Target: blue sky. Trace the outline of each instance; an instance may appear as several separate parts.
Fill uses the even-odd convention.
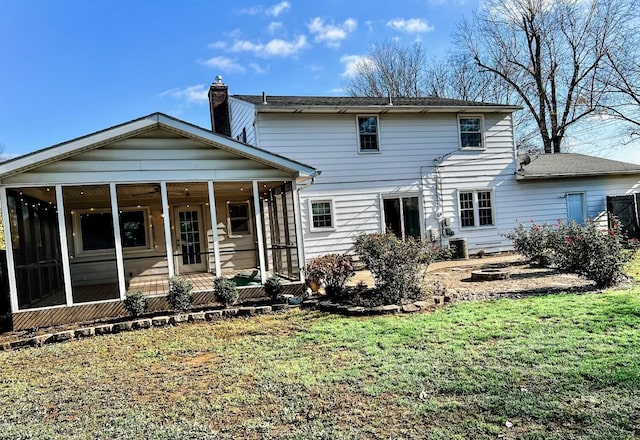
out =
[[[350,65],[369,50],[372,44],[395,37],[404,42],[420,41],[429,54],[436,56],[446,53],[455,24],[479,6],[478,0],[357,0],[215,1],[193,0],[177,1],[109,0],[0,0],[0,141],[7,155],[17,155],[52,145],[154,112],[161,111],[204,127],[210,125],[205,91],[220,73],[232,93],[284,95],[339,95]],[[640,162],[637,146],[622,153],[608,153],[610,157]]]

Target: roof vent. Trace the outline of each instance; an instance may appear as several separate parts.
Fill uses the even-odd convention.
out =
[[[393,104],[391,94],[389,91],[388,98],[388,105],[392,106]]]
[[[267,99],[266,94],[263,90],[262,95],[262,104],[267,104]]]
[[[223,79],[221,75],[217,75],[215,79],[216,79],[216,83],[220,85],[224,84],[222,83],[222,79]]]

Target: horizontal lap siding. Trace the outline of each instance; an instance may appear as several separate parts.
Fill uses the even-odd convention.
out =
[[[60,161],[5,179],[6,184],[31,183],[68,183],[142,181],[205,179],[230,180],[270,179],[290,179],[291,175],[263,164],[193,140],[181,138],[139,138],[122,140],[95,150],[82,153]]]
[[[437,228],[435,191],[433,173],[435,160],[444,156],[442,172],[442,190],[444,215],[454,220],[455,237],[468,237],[471,246],[489,244],[495,249],[510,245],[500,234],[508,228],[502,228],[503,217],[500,207],[508,202],[503,195],[504,187],[514,183],[515,165],[510,116],[503,114],[487,114],[485,120],[487,149],[483,151],[459,151],[457,114],[379,114],[379,136],[380,154],[359,154],[356,115],[259,114],[259,141],[262,148],[309,164],[323,171],[314,184],[302,192],[302,215],[305,237],[305,248],[308,258],[328,253],[353,251],[353,239],[359,232],[381,232],[380,196],[392,194],[420,195],[422,176],[424,229]],[[457,188],[473,188],[484,187],[495,187],[497,228],[490,230],[460,231],[457,224]],[[308,199],[333,198],[337,229],[329,232],[311,232],[309,225]]]
[[[440,167],[440,191],[441,195],[440,208],[444,216],[450,223],[449,227],[455,234],[448,239],[466,238],[469,250],[473,252],[482,249],[488,252],[504,251],[511,248],[511,242],[503,236],[514,227],[509,207],[514,197],[515,181],[514,174],[516,169],[511,131],[511,118],[507,115],[489,114],[484,117],[486,149],[479,151],[456,151],[443,160]],[[493,190],[493,204],[494,226],[479,228],[460,228],[458,200],[460,191],[472,191],[481,189]],[[426,228],[437,230],[439,225],[436,217],[437,203],[435,197],[435,183],[434,168],[424,169],[425,185],[424,200],[426,212]],[[443,242],[447,242],[446,237]]]

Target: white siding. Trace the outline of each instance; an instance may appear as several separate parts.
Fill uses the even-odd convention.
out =
[[[247,138],[245,142],[252,145],[256,145],[255,131],[254,127],[255,115],[255,105],[230,97],[229,102],[231,121],[231,138],[242,140],[242,131],[245,130]]]
[[[353,239],[358,233],[382,231],[381,197],[392,195],[420,195],[422,199],[423,229],[438,229],[436,213],[438,203],[446,217],[451,219],[455,237],[467,237],[471,249],[499,250],[510,244],[500,235],[512,227],[512,222],[508,221],[508,227],[501,227],[506,220],[501,208],[509,202],[503,187],[514,184],[515,160],[510,114],[486,114],[484,118],[486,149],[466,151],[459,150],[458,118],[456,114],[379,114],[379,153],[359,154],[356,115],[348,114],[258,114],[258,138],[260,147],[311,165],[323,172],[314,184],[302,192],[302,216],[307,258],[334,252],[352,252]],[[457,188],[475,189],[484,187],[492,189],[494,193],[496,227],[461,231],[457,223]],[[336,224],[335,230],[326,232],[310,232],[308,200],[329,198],[333,198]],[[442,200],[436,201],[434,172],[437,159],[440,164],[440,191]]]
[[[67,184],[95,182],[157,181],[161,180],[186,181],[210,179],[214,180],[291,179],[290,174],[198,141],[175,136],[162,130],[157,130],[152,136],[146,135],[121,140],[91,151],[83,152],[70,157],[5,179],[3,183],[10,184],[62,183]]]

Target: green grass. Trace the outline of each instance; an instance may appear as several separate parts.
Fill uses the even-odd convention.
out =
[[[599,294],[543,296],[520,300],[463,303],[428,314],[355,319],[310,312],[293,311],[276,315],[133,332],[20,351],[0,353],[0,439],[47,438],[196,438],[371,439],[375,438],[450,439],[628,439],[640,437],[640,289]]]

